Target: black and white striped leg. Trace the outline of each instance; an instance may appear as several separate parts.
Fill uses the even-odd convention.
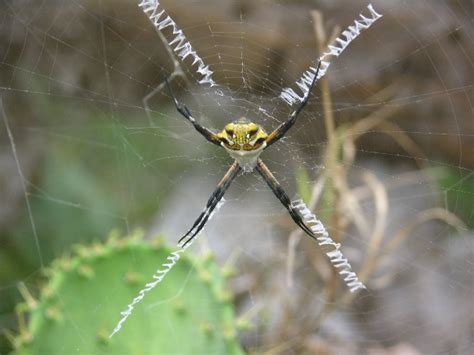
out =
[[[314,239],[316,239],[315,235],[311,230],[304,222],[302,218],[297,209],[293,207],[290,199],[279,183],[268,168],[259,157],[257,163],[256,168],[267,184],[271,189],[275,195],[281,202],[285,207],[296,224],[309,236]]]
[[[192,123],[195,129],[210,142],[215,144],[221,147],[221,142],[215,133],[197,123],[195,119],[186,105],[180,103],[177,99],[167,79],[165,79],[166,86],[168,90],[170,95],[172,98],[178,112],[185,117],[188,121]]]
[[[289,118],[278,127],[270,134],[268,136],[266,140],[266,149],[272,144],[276,142],[281,139],[294,124],[296,121],[300,112],[301,112],[308,102],[311,92],[313,89],[317,80],[321,64],[321,60],[318,64],[315,75],[306,95],[298,108],[294,111],[292,113]]]
[[[198,235],[208,221],[214,210],[220,201],[232,182],[237,176],[240,171],[242,170],[238,163],[234,162],[222,179],[219,183],[216,189],[212,194],[209,199],[204,210],[184,236],[180,239],[178,244],[183,248],[194,239],[196,235]]]

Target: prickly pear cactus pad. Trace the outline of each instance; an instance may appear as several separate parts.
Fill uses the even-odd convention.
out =
[[[57,260],[49,270],[49,281],[43,289],[39,300],[29,312],[28,323],[15,340],[17,348],[15,354],[61,355],[68,354],[242,354],[237,340],[234,315],[229,295],[224,289],[224,279],[210,256],[193,259],[184,255],[169,274],[136,308],[119,333],[112,338],[108,337],[120,317],[120,313],[146,283],[172,250],[162,245],[152,245],[143,241],[138,237],[122,239],[113,238],[105,245],[78,248],[76,257]]]

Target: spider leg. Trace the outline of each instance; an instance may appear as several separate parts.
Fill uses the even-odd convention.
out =
[[[304,222],[302,218],[295,208],[292,205],[290,199],[279,183],[268,168],[259,157],[256,167],[257,170],[266,182],[275,195],[281,202],[285,207],[296,224],[308,235],[312,238],[317,239],[313,233],[310,229]]]
[[[270,134],[268,136],[266,140],[266,147],[267,147],[281,139],[286,133],[295,123],[299,114],[307,104],[310,96],[310,94],[314,87],[317,80],[321,64],[321,61],[319,61],[314,77],[309,89],[299,107],[294,111],[291,114],[287,121],[284,122],[276,129]]]
[[[221,146],[221,142],[215,133],[197,123],[187,106],[179,102],[176,97],[167,79],[165,79],[166,86],[168,90],[170,95],[172,98],[178,112],[185,117],[188,121],[192,123],[195,129],[210,142],[215,144]]]
[[[210,197],[203,212],[199,216],[192,226],[186,233],[178,242],[179,245],[184,248],[188,243],[192,241],[197,234],[201,231],[209,219],[212,213],[227,190],[231,183],[242,169],[237,162],[234,162],[217,186],[217,187]]]

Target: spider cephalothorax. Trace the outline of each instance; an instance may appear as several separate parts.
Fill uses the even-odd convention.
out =
[[[299,107],[291,113],[290,117],[280,125],[269,135],[258,125],[243,118],[226,125],[221,132],[215,133],[199,124],[186,106],[178,102],[167,80],[166,82],[168,89],[178,111],[188,120],[192,123],[196,130],[200,133],[210,142],[225,148],[235,160],[210,197],[204,210],[185,235],[180,239],[180,243],[183,247],[188,243],[201,231],[231,183],[241,171],[250,172],[256,169],[277,197],[286,208],[292,218],[302,230],[311,237],[316,239],[310,228],[306,225],[298,212],[292,204],[290,199],[271,172],[259,157],[262,151],[282,138],[293,125],[302,109],[306,106],[311,91],[317,79],[321,63],[320,61],[312,82]]]
[[[240,119],[231,123],[227,124],[221,132],[216,135],[221,142],[221,144],[246,172],[252,171],[255,167],[259,155],[266,146],[266,141],[268,137],[267,133],[258,125],[243,118]]]

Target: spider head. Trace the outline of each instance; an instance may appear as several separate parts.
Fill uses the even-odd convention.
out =
[[[249,152],[263,149],[265,147],[267,135],[265,131],[258,125],[243,118],[228,124],[224,128],[217,136],[220,140],[222,145],[228,150],[235,151]]]
[[[223,130],[219,133],[217,135],[222,145],[234,159],[236,159],[245,172],[249,172],[253,170],[256,164],[258,156],[266,146],[267,133],[258,125],[243,118],[226,125]]]

